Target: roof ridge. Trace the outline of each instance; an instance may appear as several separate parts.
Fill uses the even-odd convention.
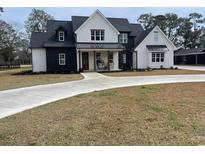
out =
[[[47,20],[50,21],[63,22],[72,22],[69,20],[62,20],[50,19],[52,20]]]

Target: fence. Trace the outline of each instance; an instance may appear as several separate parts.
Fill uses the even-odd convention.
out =
[[[11,69],[20,68],[20,64],[15,64],[5,65],[1,65],[0,63],[0,70]]]

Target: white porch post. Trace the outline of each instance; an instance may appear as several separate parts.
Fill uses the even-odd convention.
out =
[[[76,57],[77,61],[77,72],[79,72],[79,67],[80,69],[79,62],[79,50],[77,49]]]
[[[119,70],[119,51],[115,51],[117,52],[113,52],[113,56],[114,66],[114,70]]]

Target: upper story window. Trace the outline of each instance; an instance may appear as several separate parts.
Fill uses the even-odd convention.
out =
[[[158,31],[154,31],[154,41],[158,41]]]
[[[105,38],[104,34],[105,36],[105,31],[103,30],[96,30],[92,29],[91,32],[91,40],[94,41],[104,41],[104,36]]]
[[[119,36],[119,43],[128,43],[128,34],[126,33],[121,33]]]
[[[58,40],[60,41],[64,41],[65,37],[64,31],[59,31],[58,34]]]

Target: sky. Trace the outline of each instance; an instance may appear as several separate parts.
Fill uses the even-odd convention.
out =
[[[176,7],[170,8],[166,7],[156,8],[145,7],[147,8],[139,7],[123,7],[125,8],[117,7],[106,7],[108,8],[102,7],[97,7],[99,8],[93,7],[86,8],[84,7],[81,8],[77,7],[65,7],[67,8],[61,7],[49,7],[47,8],[42,7],[36,9],[41,9],[52,15],[55,19],[60,20],[71,20],[71,16],[74,15],[79,15],[88,16],[92,14],[96,9],[98,9],[107,17],[120,17],[127,18],[130,22],[135,23],[137,23],[137,19],[140,15],[141,14],[147,13],[151,13],[154,15],[169,13],[175,13],[182,17],[186,17],[187,16],[192,12],[196,12],[202,14],[205,18],[205,8],[182,8]],[[32,9],[33,8],[25,7],[7,7],[9,8],[4,8],[4,12],[1,14],[0,19],[1,19],[11,24],[13,24],[18,25],[19,29],[23,30],[24,32],[24,22],[27,18]]]

